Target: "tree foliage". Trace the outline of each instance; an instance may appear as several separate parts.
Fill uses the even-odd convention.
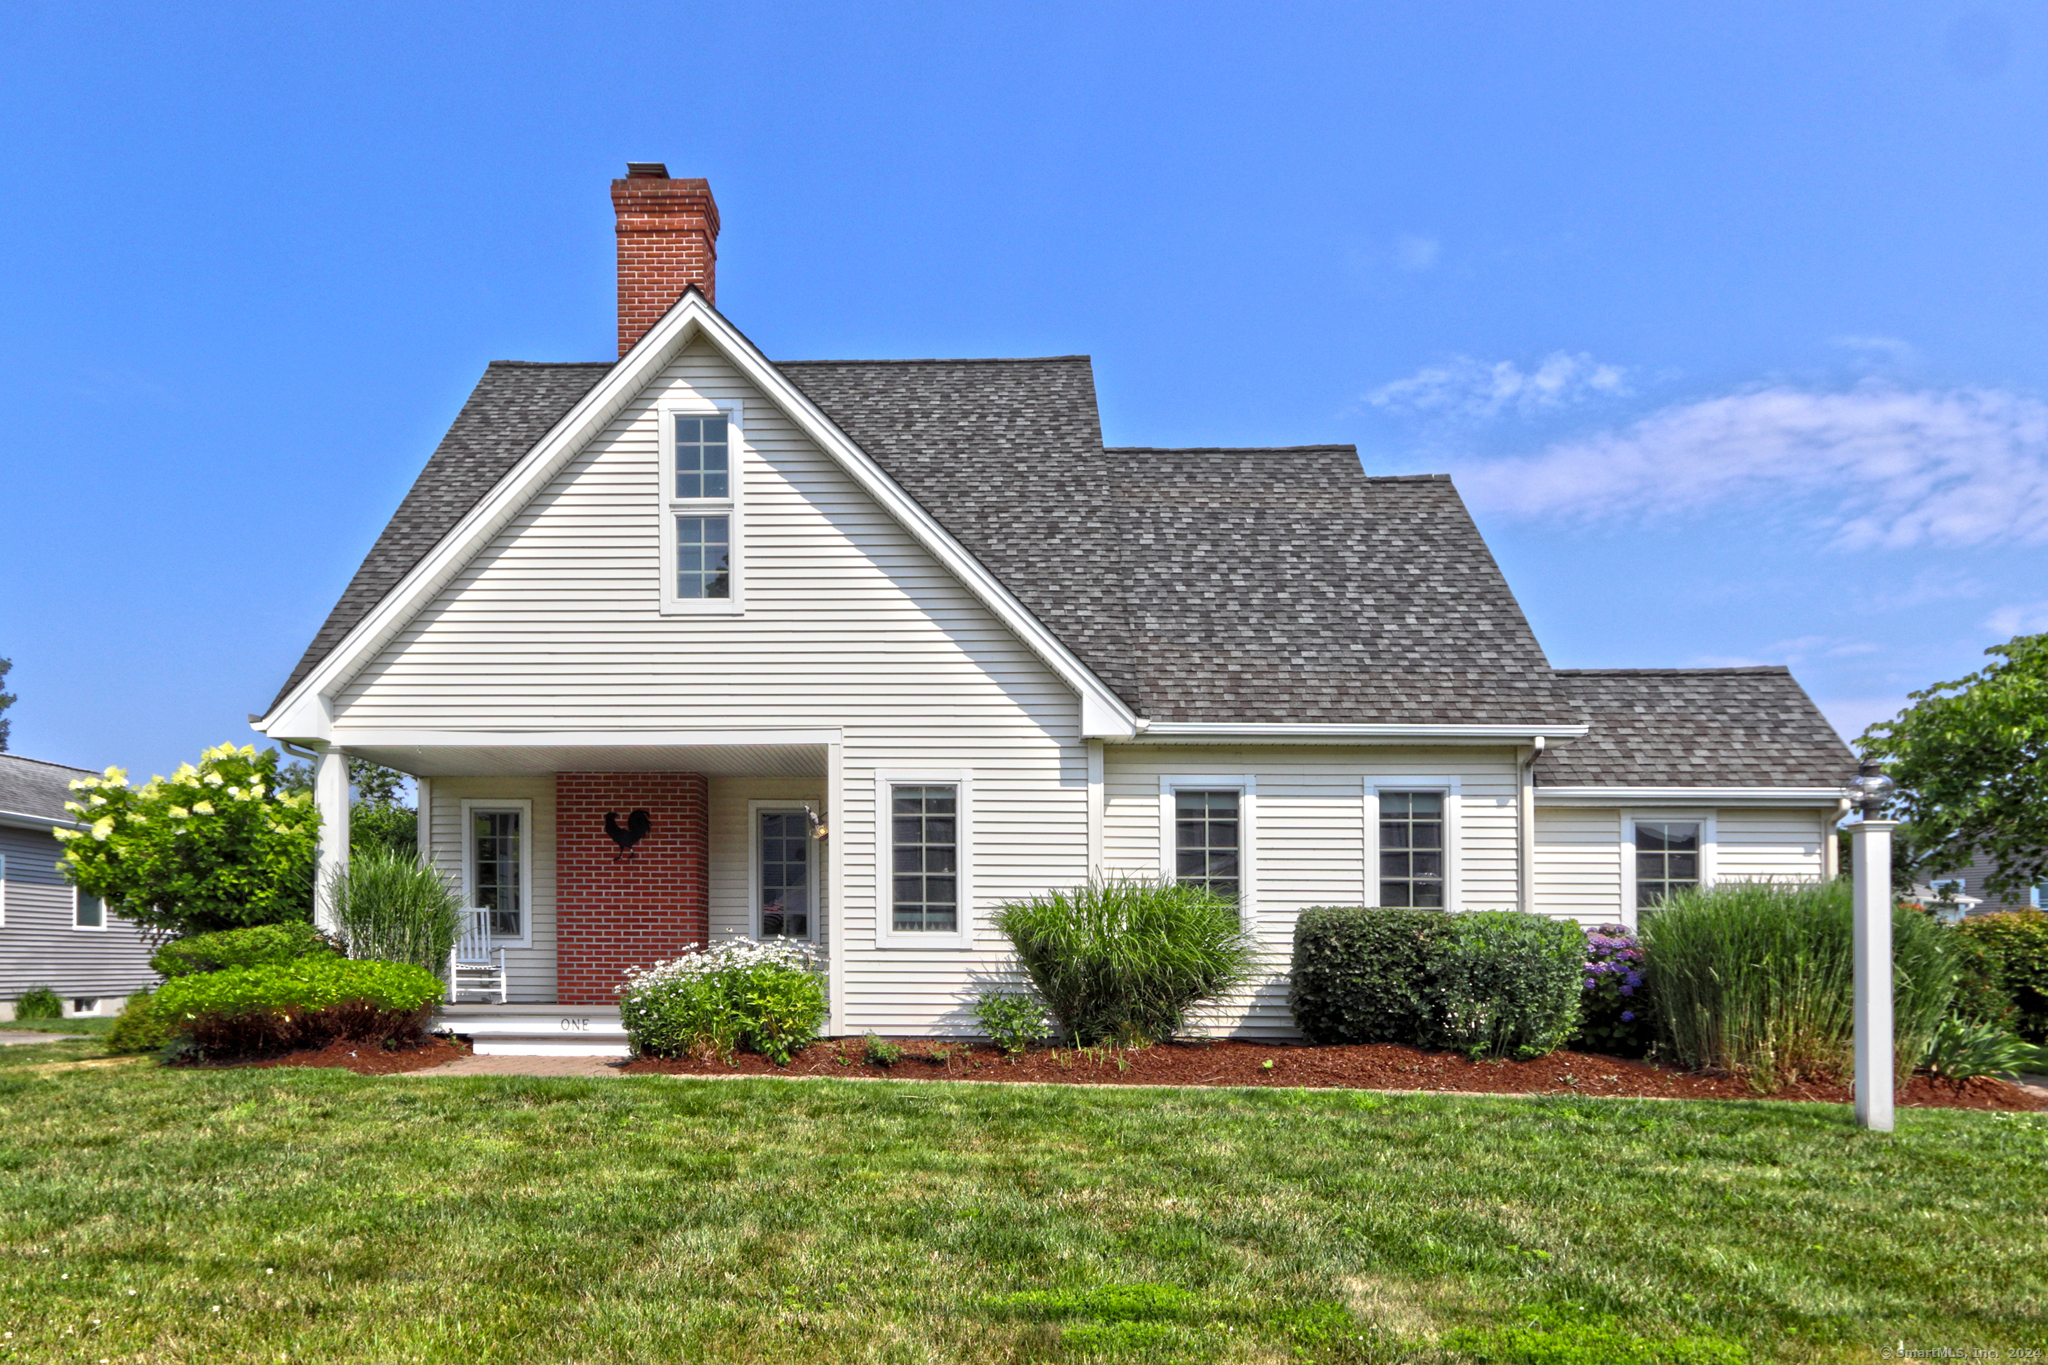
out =
[[[310,919],[318,819],[310,795],[277,790],[277,753],[225,744],[202,752],[199,765],[182,764],[173,775],[133,788],[119,767],[71,784],[79,799],[66,803],[86,827],[56,832],[66,845],[59,869],[79,889],[102,898],[112,912],[151,929],[183,935]]]
[[[1910,694],[1914,703],[1892,720],[1872,725],[1858,743],[1867,756],[1882,759],[1900,788],[1893,810],[1913,826],[1914,838],[1906,851],[1912,873],[1923,878],[1958,870],[1980,853],[1995,865],[1985,887],[1996,896],[2015,898],[2048,876],[2048,633],[2019,637],[1985,651],[2000,660],[1967,677]]]
[[[4,690],[5,680],[13,665],[10,659],[0,658],[0,713],[4,713],[18,699],[16,695]],[[11,730],[11,720],[0,714],[0,753],[7,752]]]

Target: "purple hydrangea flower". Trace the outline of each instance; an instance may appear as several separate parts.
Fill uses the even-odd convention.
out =
[[[1633,1012],[1627,1011],[1623,1011],[1620,1017],[1623,1022],[1633,1022],[1636,1017]]]

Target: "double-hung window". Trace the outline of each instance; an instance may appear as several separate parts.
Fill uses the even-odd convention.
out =
[[[1654,907],[1675,892],[1698,888],[1701,884],[1702,825],[1694,821],[1658,821],[1638,820],[1635,824],[1635,907],[1639,910]]]
[[[968,948],[973,946],[972,900],[971,785],[969,774],[956,769],[879,772],[876,784],[877,824],[883,862],[878,870],[877,944],[883,948]]]
[[[1254,819],[1255,779],[1251,774],[1173,775],[1160,778],[1160,866],[1162,874],[1178,884],[1199,885],[1237,904],[1248,928],[1253,922],[1255,898]]]
[[[73,927],[79,929],[102,930],[107,927],[104,903],[99,897],[88,894],[74,886],[71,890],[73,903]]]
[[[732,406],[665,408],[660,412],[664,496],[662,502],[663,611],[673,614],[731,614],[742,606],[741,435],[740,408]]]
[[[1459,870],[1461,779],[1455,775],[1369,776],[1366,781],[1364,888],[1368,904],[1386,907],[1457,909],[1463,904]]]

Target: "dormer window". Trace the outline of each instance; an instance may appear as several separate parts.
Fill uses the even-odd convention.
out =
[[[739,405],[704,405],[663,408],[661,449],[664,489],[662,537],[663,578],[662,609],[666,614],[733,614],[741,610],[740,459],[742,440]]]

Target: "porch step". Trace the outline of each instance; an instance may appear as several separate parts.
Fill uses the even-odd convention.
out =
[[[589,1006],[517,1005],[453,1005],[441,1010],[433,1027],[469,1037],[476,1055],[623,1057],[628,1051],[627,1035],[616,1007]]]

